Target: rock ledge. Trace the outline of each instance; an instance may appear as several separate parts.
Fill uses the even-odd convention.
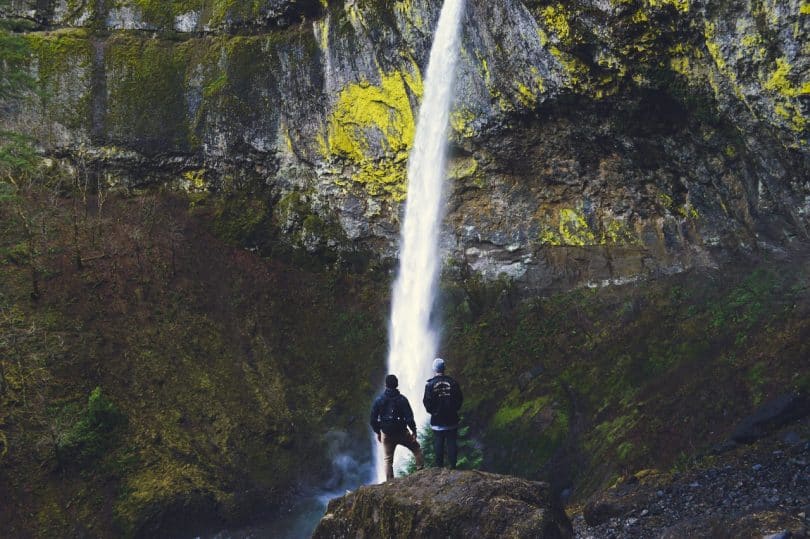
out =
[[[314,533],[313,538],[411,537],[434,538],[492,538],[496,537],[561,539],[573,537],[571,524],[559,501],[552,493],[548,484],[506,476],[474,471],[426,469],[404,478],[396,479],[380,485],[366,486],[330,502],[325,514]]]

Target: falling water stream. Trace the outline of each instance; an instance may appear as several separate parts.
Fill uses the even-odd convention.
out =
[[[443,184],[445,173],[447,134],[455,68],[458,57],[461,21],[465,0],[445,0],[431,49],[425,84],[424,96],[419,112],[414,143],[409,159],[407,201],[401,235],[400,266],[394,288],[389,333],[388,371],[398,376],[401,390],[411,401],[417,425],[421,427],[428,417],[421,404],[422,392],[438,347],[438,334],[431,320],[441,260],[438,250],[438,238],[443,215]],[[381,448],[376,447],[376,480],[381,481],[385,478]],[[394,467],[401,467],[406,456],[400,449]]]
[[[459,29],[465,0],[445,0],[430,53],[423,100],[420,108],[415,139],[408,166],[408,194],[401,236],[400,266],[393,293],[389,335],[388,369],[399,377],[401,391],[409,397],[419,426],[426,424],[427,415],[421,404],[422,391],[438,346],[438,333],[430,322],[441,259],[438,250],[438,237],[443,214],[443,183],[445,172],[447,133],[454,75],[459,49]],[[345,451],[346,440],[334,440],[330,447],[333,452],[333,479],[323,489],[293,501],[288,517],[275,516],[265,524],[201,535],[207,539],[253,539],[263,537],[296,538],[309,536],[323,512],[328,500],[369,480],[383,481],[385,477],[381,450],[374,438],[374,470],[369,470],[368,463],[355,460],[351,453]],[[407,456],[400,452],[394,466],[401,467]]]

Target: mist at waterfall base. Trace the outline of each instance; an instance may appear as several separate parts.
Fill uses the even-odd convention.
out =
[[[438,332],[431,321],[441,260],[438,247],[444,204],[443,188],[446,164],[447,136],[454,78],[460,42],[460,26],[465,0],[446,0],[442,8],[431,49],[425,82],[425,91],[418,118],[414,143],[408,162],[408,187],[404,221],[402,227],[399,271],[394,286],[389,333],[388,372],[398,375],[400,392],[410,399],[418,428],[426,424],[428,416],[421,403],[425,382],[431,375],[431,364],[438,348]],[[377,481],[385,480],[382,449],[375,439],[371,439],[375,448]],[[395,453],[395,468],[402,468],[408,457],[405,450],[401,448]]]

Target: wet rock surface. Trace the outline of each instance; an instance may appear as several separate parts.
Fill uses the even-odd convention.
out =
[[[313,537],[317,539],[358,537],[493,538],[497,537],[562,539],[572,537],[570,522],[547,484],[512,477],[480,472],[434,469],[427,469],[404,478],[396,479],[380,485],[366,486],[331,502]]]
[[[653,471],[643,471],[627,478],[614,487],[594,497],[573,518],[575,537],[582,539],[637,538],[747,538],[780,537],[801,538],[810,537],[810,424],[806,422],[802,425],[795,425],[753,445],[740,447],[722,454],[707,456],[688,471],[664,473]]]

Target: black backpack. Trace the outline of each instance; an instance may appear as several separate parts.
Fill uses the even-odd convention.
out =
[[[448,377],[441,375],[433,379],[429,390],[430,408],[429,412],[438,420],[438,424],[450,424],[459,422],[457,412],[459,408],[459,401],[457,393],[454,387],[454,382]]]
[[[399,403],[400,395],[385,398],[380,416],[380,427],[383,433],[390,435],[401,434],[406,431],[406,419],[400,414]]]

